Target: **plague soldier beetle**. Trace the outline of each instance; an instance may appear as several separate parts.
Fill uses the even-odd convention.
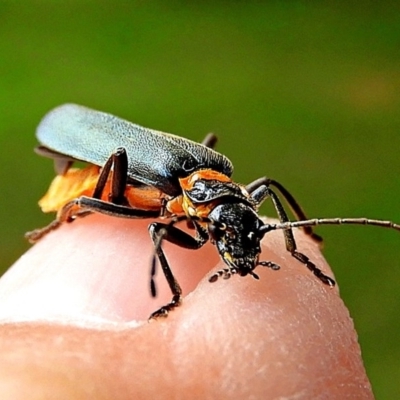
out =
[[[286,248],[291,255],[303,264],[323,283],[332,287],[336,282],[320,270],[308,257],[297,250],[292,228],[302,228],[306,234],[316,241],[323,240],[311,230],[314,225],[329,224],[354,224],[373,225],[400,230],[400,225],[388,221],[357,218],[308,219],[296,200],[279,182],[263,177],[245,186],[232,181],[233,166],[227,157],[213,150],[217,138],[210,133],[201,144],[171,134],[144,128],[109,114],[72,104],[65,104],[49,112],[43,119],[37,129],[37,137],[40,143],[36,150],[38,154],[53,158],[57,174],[49,190],[39,203],[44,212],[57,212],[57,218],[46,227],[28,232],[25,236],[33,243],[62,224],[95,212],[123,218],[168,218],[168,223],[154,222],[149,225],[149,232],[155,247],[155,252],[151,269],[151,294],[156,295],[154,280],[157,257],[172,293],[172,298],[170,302],[150,315],[150,319],[165,316],[182,302],[182,290],[174,276],[162,248],[162,242],[166,240],[187,249],[200,249],[208,239],[216,246],[220,256],[227,266],[210,276],[209,281],[214,283],[220,276],[226,279],[234,275],[258,277],[254,271],[257,266],[267,267],[277,271],[280,267],[273,262],[258,260],[261,250],[260,241],[268,232],[279,229],[283,231]],[[276,210],[280,223],[274,224],[264,223],[257,214],[258,208],[269,197]],[[175,226],[179,221],[185,221],[196,233],[192,237]],[[277,193],[283,197],[297,219],[291,222]],[[71,168],[75,161],[84,161],[88,166],[82,169]]]

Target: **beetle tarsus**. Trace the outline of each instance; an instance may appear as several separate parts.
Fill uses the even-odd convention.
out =
[[[210,283],[214,283],[215,282],[221,277],[226,280],[227,279],[231,278],[230,277],[238,272],[236,269],[232,268],[224,268],[215,272],[208,280]]]
[[[327,285],[331,287],[334,287],[336,283],[333,279],[323,273],[307,256],[299,252],[293,250],[292,255],[292,256],[298,260],[306,266],[320,281]]]
[[[275,270],[275,271],[280,269],[280,265],[277,264],[270,261],[262,261],[257,265],[260,265],[264,267],[271,268],[269,269]]]
[[[174,295],[170,303],[167,304],[151,314],[149,318],[149,321],[167,317],[170,311],[174,310],[175,308],[180,306],[182,302],[182,298],[181,295]]]
[[[48,225],[42,228],[36,229],[32,231],[25,233],[25,238],[31,243],[35,243],[39,241],[39,240],[50,232],[57,229],[62,223],[62,222],[58,220],[54,220]]]
[[[217,273],[213,274],[213,275],[209,277],[208,281],[211,283],[213,283],[217,281],[219,277],[218,273]]]

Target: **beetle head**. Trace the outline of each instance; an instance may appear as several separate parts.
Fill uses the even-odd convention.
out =
[[[246,204],[240,202],[238,203],[227,203],[218,205],[212,210],[208,216],[209,221],[208,230],[211,241],[216,246],[221,257],[229,268],[224,272],[224,277],[227,278],[231,275],[236,273],[242,276],[249,274],[258,279],[253,270],[259,263],[259,256],[261,251],[260,242],[264,234],[260,228],[264,225],[252,207]],[[212,280],[216,280],[219,276],[215,276]]]

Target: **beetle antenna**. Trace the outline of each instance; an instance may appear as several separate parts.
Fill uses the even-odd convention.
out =
[[[317,218],[313,219],[298,221],[292,221],[284,222],[276,224],[265,224],[260,228],[260,232],[264,235],[268,232],[274,230],[288,230],[294,228],[299,228],[308,226],[327,225],[366,225],[377,226],[396,230],[400,232],[400,225],[395,223],[391,221],[370,219],[366,218]]]

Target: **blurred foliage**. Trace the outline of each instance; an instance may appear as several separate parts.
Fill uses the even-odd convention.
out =
[[[282,182],[295,194],[310,216],[364,216],[400,221],[399,197],[400,145],[400,6],[395,2],[272,2],[109,1],[85,2],[66,1],[8,2],[0,1],[0,107],[1,201],[0,266],[3,271],[28,248],[22,233],[51,221],[37,207],[37,201],[45,191],[54,173],[50,161],[33,155],[35,125],[49,109],[65,102],[73,102],[113,113],[143,125],[199,140],[210,130],[220,137],[218,149],[231,158],[235,165],[235,180],[246,182],[266,174]],[[370,227],[325,227],[318,230],[326,237],[325,253],[335,271],[343,297],[353,316],[359,335],[367,370],[378,400],[400,398],[400,348],[398,341],[400,330],[400,270],[398,233]]]

